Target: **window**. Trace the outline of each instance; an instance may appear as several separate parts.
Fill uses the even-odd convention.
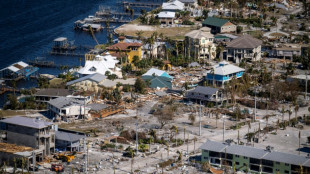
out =
[[[204,157],[205,160],[208,160],[208,157]]]
[[[93,72],[97,70],[95,69],[97,68],[93,67],[88,70]]]
[[[285,170],[284,172],[287,174],[289,174],[289,171]]]
[[[135,51],[137,50],[137,47],[132,47],[132,50]]]
[[[248,157],[243,157],[244,159],[248,159]]]
[[[239,155],[235,155],[235,157],[239,158],[240,156]]]
[[[280,171],[280,169],[276,169],[276,171]]]
[[[205,39],[202,39],[202,43],[204,44],[205,43]]]
[[[285,163],[285,166],[289,166],[289,164]]]
[[[211,39],[210,37],[209,41],[213,41],[212,37]]]
[[[275,163],[279,165],[280,163],[281,162],[277,162]]]
[[[208,153],[208,150],[202,150],[206,153]]]
[[[239,165],[239,162],[237,162],[234,164]]]

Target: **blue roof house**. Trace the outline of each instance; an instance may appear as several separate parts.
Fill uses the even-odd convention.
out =
[[[206,76],[205,79],[209,84],[213,84],[213,79],[216,86],[224,87],[224,83],[230,81],[233,77],[237,78],[241,78],[245,70],[245,69],[239,67],[229,63],[225,61],[223,61],[218,64],[214,66],[213,67],[212,69],[208,71]]]

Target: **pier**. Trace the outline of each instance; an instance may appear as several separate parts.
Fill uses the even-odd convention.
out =
[[[51,51],[50,54],[52,55],[67,56],[82,57],[85,55],[82,53],[68,52],[63,52]]]

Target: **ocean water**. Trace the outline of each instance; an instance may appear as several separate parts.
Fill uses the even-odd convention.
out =
[[[58,65],[67,65],[71,66],[80,65],[79,57],[57,56],[52,56],[47,53],[51,50],[53,40],[58,37],[67,37],[69,40],[74,41],[75,45],[92,46],[96,44],[88,32],[76,31],[73,28],[75,20],[83,19],[89,15],[93,15],[99,9],[99,5],[106,7],[117,8],[116,1],[114,0],[55,0],[51,1],[43,0],[1,0],[0,5],[0,69],[4,68],[11,64],[21,60],[25,61],[33,59],[37,57],[45,57],[49,60],[53,61]],[[106,30],[104,30],[95,34],[99,43],[107,43],[107,34]],[[62,72],[57,68],[40,68],[40,73],[46,73],[56,75]],[[111,27],[113,25],[118,26],[121,24],[110,24]]]

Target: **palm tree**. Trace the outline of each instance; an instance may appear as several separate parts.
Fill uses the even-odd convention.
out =
[[[194,155],[195,153],[195,144],[197,140],[197,137],[194,137],[193,142],[194,140]]]
[[[211,58],[211,45],[209,45],[208,48],[209,60],[210,62]]]
[[[219,117],[219,111],[215,111],[216,119],[216,127],[217,129],[217,124]]]
[[[177,126],[174,125],[169,129],[172,130],[175,132],[174,136],[176,144],[177,146],[177,140],[176,136],[178,132],[178,130]]]
[[[215,86],[215,70],[213,66],[210,71],[211,75],[212,73],[212,79],[213,77],[212,84],[214,88]]]
[[[296,104],[294,109],[295,113],[295,118],[297,122],[297,114],[299,110],[299,108],[298,104]]]
[[[284,115],[286,111],[285,110],[284,105],[282,105],[281,113],[282,115],[282,123],[284,120]]]
[[[291,122],[291,117],[292,111],[291,110],[291,106],[289,106],[289,110],[287,111],[289,115],[289,125]]]
[[[137,38],[137,40],[142,40],[142,36],[144,32],[140,30],[136,32]]]

